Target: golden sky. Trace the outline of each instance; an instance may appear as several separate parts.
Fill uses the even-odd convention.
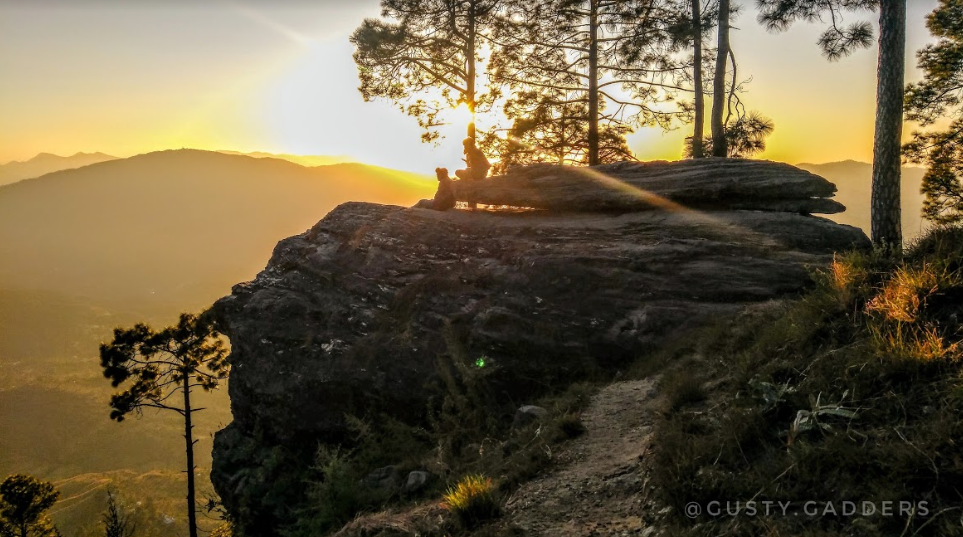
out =
[[[440,148],[420,143],[418,125],[387,102],[364,103],[356,89],[358,81],[347,37],[364,17],[378,15],[378,0],[276,0],[268,3],[249,0],[146,1],[96,0],[92,2],[0,0],[0,163],[27,159],[40,152],[63,154],[100,151],[120,156],[180,147],[303,154],[338,155],[381,166],[429,173],[436,166],[459,166],[462,126],[455,126]],[[875,85],[876,49],[866,49],[833,64],[824,60],[815,43],[823,25],[796,24],[787,32],[771,35],[757,24],[752,0],[740,0],[744,7],[731,38],[741,74],[753,77],[742,100],[775,121],[776,129],[762,157],[795,163],[871,159]],[[670,133],[648,128],[630,136],[630,146],[640,159],[680,158],[683,137],[692,129],[689,125]],[[915,53],[928,39],[923,17],[936,6],[937,0],[908,1],[908,78],[916,80]],[[871,14],[846,20],[873,19]]]

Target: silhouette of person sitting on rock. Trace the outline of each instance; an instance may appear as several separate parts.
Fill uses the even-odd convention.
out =
[[[463,140],[464,151],[467,168],[456,170],[455,174],[459,179],[471,181],[480,181],[486,178],[491,167],[490,163],[482,151],[477,147],[474,139],[469,137]],[[468,203],[470,208],[475,209],[478,204],[473,200],[469,199]]]
[[[456,170],[455,174],[459,179],[466,180],[482,180],[486,178],[491,167],[490,163],[482,151],[477,147],[474,139],[470,138],[463,139],[464,152],[467,168]]]
[[[452,188],[452,181],[448,174],[448,168],[435,168],[436,176],[438,180],[438,188],[433,199],[424,199],[419,201],[414,208],[423,208],[443,211],[454,208],[455,204],[455,197]]]

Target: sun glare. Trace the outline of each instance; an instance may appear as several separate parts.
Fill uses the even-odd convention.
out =
[[[469,124],[475,121],[474,115],[472,113],[469,109],[467,104],[463,102],[458,105],[451,113],[449,123],[453,128],[459,128],[463,131],[466,131]]]

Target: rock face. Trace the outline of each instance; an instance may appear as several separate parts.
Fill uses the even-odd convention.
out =
[[[463,201],[473,199],[479,203],[567,211],[631,211],[673,208],[678,204],[694,209],[735,209],[806,213],[832,214],[844,211],[846,207],[831,199],[837,189],[832,183],[807,171],[782,163],[740,159],[698,159],[673,162],[620,163],[597,166],[590,168],[549,165],[535,165],[513,169],[505,175],[494,177],[482,182],[456,181],[453,187],[457,199]]]
[[[484,366],[487,383],[505,399],[505,421],[509,423],[519,401],[526,402],[553,383],[569,381],[596,370],[613,370],[712,318],[731,313],[750,303],[792,296],[809,285],[809,268],[827,263],[833,251],[870,246],[862,231],[815,217],[783,212],[669,210],[623,213],[482,212],[438,211],[348,202],[337,208],[307,232],[281,241],[264,271],[215,304],[215,311],[232,344],[230,392],[234,422],[215,436],[212,481],[228,508],[249,535],[272,535],[304,494],[299,476],[312,464],[318,442],[337,443],[348,437],[345,415],[383,414],[410,423],[422,423],[430,400],[445,389],[439,374]],[[734,185],[705,191],[717,198],[741,191],[751,200],[750,190]],[[832,194],[832,184],[818,190],[798,185],[806,192]],[[779,188],[761,188],[775,195]]]

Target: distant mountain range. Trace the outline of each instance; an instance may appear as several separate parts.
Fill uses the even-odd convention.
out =
[[[256,158],[273,158],[286,160],[308,167],[313,167],[320,166],[355,162],[351,157],[345,156],[306,155],[279,154],[263,152],[250,152],[246,153],[226,150],[217,151],[227,154],[248,156]]]
[[[162,302],[197,309],[228,292],[232,284],[251,278],[263,267],[278,240],[309,228],[340,202],[354,200],[410,205],[435,191],[433,178],[358,164],[339,164],[309,168],[284,160],[191,150],[173,150],[102,162],[0,187],[0,282],[7,288],[36,289],[88,297],[99,303]]]
[[[38,177],[53,172],[78,168],[92,164],[119,159],[117,157],[103,153],[81,153],[70,156],[60,156],[49,153],[41,153],[26,161],[12,161],[5,164],[0,164],[0,186],[26,179]],[[272,158],[286,160],[307,167],[313,167],[354,162],[352,158],[347,156],[302,155],[280,154],[264,152],[251,152],[247,153],[227,150],[215,151],[217,152],[232,155],[260,158]]]
[[[838,190],[835,199],[847,207],[845,212],[828,217],[834,221],[858,227],[870,235],[870,209],[872,174],[872,164],[848,160],[840,162],[821,164],[798,163],[798,167],[819,175],[836,184]],[[917,167],[903,167],[901,179],[901,193],[902,223],[904,240],[911,241],[922,234],[927,227],[921,216],[924,196],[919,192],[926,169]]]
[[[24,162],[15,161],[0,165],[0,186],[30,178],[38,177],[52,172],[83,167],[92,164],[116,159],[117,157],[97,152],[99,153],[77,153],[71,156],[64,157],[48,153],[42,153]]]

